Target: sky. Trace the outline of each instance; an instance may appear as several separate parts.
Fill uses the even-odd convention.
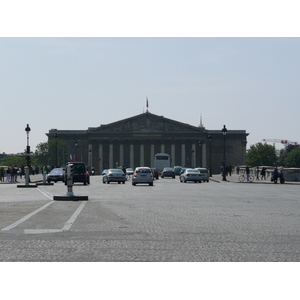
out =
[[[267,31],[255,30],[253,34],[231,31],[219,34],[217,30],[196,36],[194,31],[186,28],[185,35],[178,31],[162,31],[162,37],[156,27],[153,32],[145,30],[137,33],[129,30],[129,34],[122,32],[118,37],[118,28],[107,35],[101,34],[97,37],[88,27],[83,35],[81,31],[63,30],[56,27],[53,32],[47,26],[43,36],[38,27],[25,27],[24,31],[15,27],[8,34],[0,30],[0,97],[1,101],[0,136],[0,153],[14,153],[23,152],[26,147],[26,124],[30,125],[30,144],[32,152],[39,143],[48,141],[46,134],[50,129],[67,130],[82,130],[107,124],[143,113],[146,109],[146,98],[148,98],[149,112],[198,127],[202,116],[202,122],[206,129],[221,130],[225,124],[228,130],[245,130],[249,134],[247,148],[265,139],[284,139],[300,143],[298,128],[299,99],[300,37],[276,36],[280,31],[266,35]],[[282,148],[283,144],[277,143],[276,148]]]

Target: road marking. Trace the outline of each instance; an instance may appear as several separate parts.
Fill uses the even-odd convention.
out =
[[[44,191],[43,191],[39,188],[36,189],[46,197],[51,200],[53,200],[53,195],[48,192]]]
[[[70,230],[70,229],[80,213],[86,204],[88,202],[82,202],[81,204],[74,213],[71,217],[66,223],[62,229],[62,231],[66,231]]]
[[[24,222],[36,214],[43,210],[49,206],[54,203],[53,201],[46,204],[40,208],[36,210],[25,216],[19,220],[8,226],[2,229],[1,231],[7,231],[11,230],[11,229],[16,227],[20,224]]]
[[[25,229],[23,230],[24,234],[33,234],[52,233],[56,233],[60,232],[69,231],[71,228],[87,202],[82,202],[81,204],[66,223],[62,229]],[[2,232],[9,231],[27,220],[33,216],[46,208],[52,204],[56,202],[53,201],[46,204],[40,208],[25,216],[19,220],[1,230]]]

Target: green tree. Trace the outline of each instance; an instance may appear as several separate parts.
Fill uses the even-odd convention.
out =
[[[288,167],[293,167],[300,168],[300,147],[297,147],[290,151],[288,155],[285,160],[285,166]]]
[[[57,140],[57,141],[53,139],[46,142],[41,143],[36,146],[36,150],[34,156],[35,159],[38,165],[43,166],[45,165],[56,166],[56,161],[58,157],[58,166],[62,166],[64,162],[65,150],[65,142],[61,140]]]
[[[17,165],[19,167],[23,165],[25,166],[26,164],[26,157],[25,155],[23,156],[10,155],[5,157],[4,158],[1,163],[2,166],[6,166],[11,167]]]
[[[277,158],[275,147],[267,144],[265,143],[258,143],[254,145],[251,145],[249,150],[247,152],[246,156],[248,165],[253,167],[256,166],[273,166],[275,162],[276,163],[277,163],[278,157]]]

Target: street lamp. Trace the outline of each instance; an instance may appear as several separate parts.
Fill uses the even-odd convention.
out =
[[[208,139],[210,143],[210,165],[209,167],[210,171],[210,175],[208,176],[212,177],[212,135],[208,135]]]
[[[30,153],[29,138],[29,134],[31,130],[29,126],[29,124],[27,124],[27,127],[25,129],[27,136],[27,143],[26,152],[27,154],[26,158],[27,164],[25,171],[25,185],[28,186],[29,184],[30,179],[29,176],[29,171],[31,162],[30,159]]]
[[[200,167],[202,167],[201,157],[202,155],[201,154],[202,146],[201,148],[202,144],[202,140],[200,138],[198,141],[199,148],[200,146],[200,150],[199,153],[200,151],[199,159]]]
[[[56,133],[55,132],[54,136],[56,143],[56,166],[58,169],[58,143],[57,145],[58,134]]]
[[[75,142],[75,161],[77,161],[77,150],[78,142],[76,137]]]
[[[225,138],[227,131],[227,129],[225,125],[224,124],[222,131],[224,139],[223,157],[223,161],[222,159],[223,165],[223,177],[222,181],[227,181],[226,176],[226,172],[225,168],[226,164],[225,151]]]

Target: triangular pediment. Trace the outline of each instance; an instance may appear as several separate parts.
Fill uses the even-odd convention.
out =
[[[126,133],[130,132],[135,133],[148,133],[152,132],[156,133],[161,132],[180,132],[191,133],[200,132],[204,131],[204,128],[197,127],[187,124],[179,122],[147,112],[127,119],[122,120],[95,128],[89,128],[89,132],[112,132],[119,133],[123,132]]]

